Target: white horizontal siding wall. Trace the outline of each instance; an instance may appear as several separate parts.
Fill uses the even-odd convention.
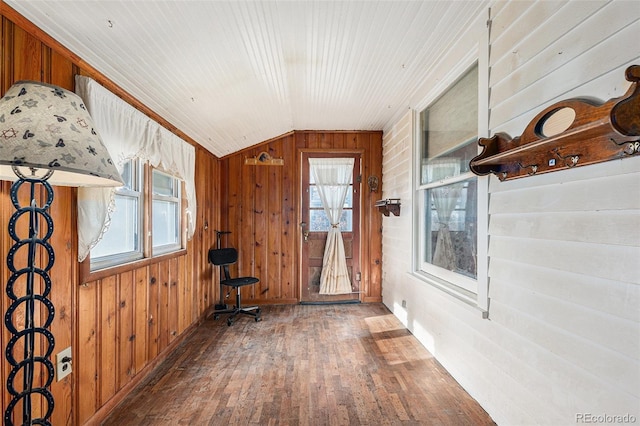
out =
[[[413,132],[410,126],[411,113],[384,129],[383,197],[402,197],[402,216],[383,218],[383,301],[390,308],[500,425],[567,425],[580,423],[578,415],[633,415],[640,423],[640,156],[505,182],[490,176],[489,231],[489,320],[483,320],[477,311],[409,275],[412,237],[411,179]],[[627,65],[640,63],[640,5],[634,1],[496,2],[491,7],[490,58],[490,133],[505,132],[517,137],[538,112],[559,100],[580,96],[605,100],[622,95],[630,85],[623,77]],[[434,65],[435,76],[465,57],[471,47],[465,36]],[[421,89],[415,99],[432,97],[440,82],[436,78],[432,83],[416,82]],[[470,38],[481,39],[479,26],[469,29]]]

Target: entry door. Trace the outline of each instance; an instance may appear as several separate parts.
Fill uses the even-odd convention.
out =
[[[356,301],[360,300],[360,258],[359,254],[360,240],[359,232],[360,216],[360,186],[359,182],[360,170],[360,153],[321,153],[303,152],[301,156],[302,165],[301,188],[301,222],[300,227],[301,249],[301,302],[311,303]],[[322,265],[325,245],[328,231],[331,225],[324,211],[321,200],[310,172],[309,158],[328,158],[354,158],[354,168],[351,188],[347,194],[341,221],[340,227],[344,243],[347,265],[351,281],[352,293],[337,295],[323,295],[319,294]]]

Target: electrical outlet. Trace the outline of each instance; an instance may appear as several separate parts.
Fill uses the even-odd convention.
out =
[[[406,300],[402,300],[401,304],[402,308],[406,308],[407,305]]]
[[[68,347],[56,355],[56,375],[57,381],[61,380],[72,372],[72,354],[71,347]]]

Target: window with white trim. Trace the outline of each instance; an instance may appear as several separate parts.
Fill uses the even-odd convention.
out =
[[[152,245],[154,254],[161,254],[177,250],[181,248],[180,181],[176,178],[153,168],[152,173]]]
[[[419,113],[417,152],[419,160],[416,164],[416,196],[418,213],[415,269],[425,279],[466,299],[475,301],[478,290],[479,261],[478,252],[478,215],[479,211],[478,178],[469,169],[469,161],[478,154],[479,112],[478,64],[475,64],[465,72],[439,96]]]
[[[126,162],[123,167],[122,178],[125,184],[116,190],[114,197],[115,201],[114,210],[111,215],[110,225],[100,240],[91,250],[91,269],[100,269],[137,260],[143,257],[142,229],[143,219],[143,175],[140,161],[132,159]]]
[[[144,258],[146,252],[150,257],[177,251],[182,249],[183,222],[182,217],[181,180],[157,169],[151,167],[149,181],[145,181],[144,163],[136,158],[125,163],[122,175],[125,185],[117,189],[114,196],[115,204],[109,226],[98,243],[90,250],[90,270],[94,271],[127,263]],[[148,229],[151,230],[150,238],[143,239],[145,218],[148,223]],[[149,194],[149,200],[145,204],[145,193]],[[144,247],[147,243],[151,247]]]

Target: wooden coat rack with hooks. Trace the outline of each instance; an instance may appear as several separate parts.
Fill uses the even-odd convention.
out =
[[[483,152],[471,160],[470,169],[477,175],[494,174],[502,181],[633,156],[640,152],[640,65],[633,65],[626,69],[626,79],[632,83],[625,95],[602,103],[583,98],[568,99],[552,105],[540,112],[528,125],[521,136],[512,138],[507,133],[498,133],[490,138],[480,138],[478,144],[483,147]]]

